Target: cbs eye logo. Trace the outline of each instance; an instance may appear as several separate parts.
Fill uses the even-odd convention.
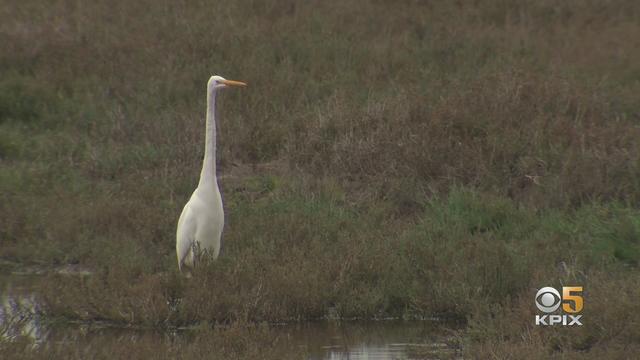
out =
[[[582,311],[584,303],[582,295],[583,287],[579,286],[562,287],[562,296],[554,287],[544,287],[538,290],[535,297],[535,301],[536,307],[545,315],[536,315],[535,320],[535,324],[545,326],[558,324],[571,326],[575,325],[580,326],[584,325],[580,321],[582,315],[573,315]],[[562,311],[567,314],[560,315],[556,314],[549,314],[556,311],[562,304]]]

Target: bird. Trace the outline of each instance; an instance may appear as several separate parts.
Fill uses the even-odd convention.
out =
[[[216,99],[219,91],[229,87],[243,87],[248,84],[240,81],[228,80],[218,75],[210,76],[207,86],[207,105],[205,135],[205,146],[204,157],[198,185],[184,207],[178,221],[176,236],[176,248],[179,272],[186,268],[191,271],[196,267],[196,263],[206,255],[215,261],[220,252],[221,237],[224,225],[224,215],[222,199],[217,180],[216,167]]]

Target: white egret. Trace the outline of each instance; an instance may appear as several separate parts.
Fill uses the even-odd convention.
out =
[[[220,240],[224,224],[224,217],[222,200],[217,181],[216,168],[216,131],[215,110],[217,91],[228,86],[247,86],[243,82],[228,80],[216,75],[209,79],[207,87],[207,102],[205,148],[203,164],[198,185],[183,210],[178,221],[176,241],[177,261],[181,272],[183,267],[194,268],[199,257],[207,255],[214,259],[218,257],[220,249]]]

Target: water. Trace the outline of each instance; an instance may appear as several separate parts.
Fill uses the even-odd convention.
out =
[[[383,321],[322,321],[288,324],[271,325],[268,332],[280,338],[278,346],[283,347],[282,352],[303,353],[308,360],[339,359],[362,360],[381,359],[452,359],[461,358],[460,351],[454,340],[454,331],[451,327],[435,321],[416,321],[387,320]],[[0,277],[0,289],[5,289],[0,295],[0,341],[11,341],[19,337],[30,339],[34,347],[44,343],[64,341],[79,342],[100,339],[112,339],[126,337],[132,339],[142,335],[164,343],[170,337],[186,337],[198,330],[187,330],[173,331],[169,334],[163,331],[148,329],[117,328],[104,323],[48,325],[40,317],[37,304],[29,290],[30,276],[12,276]]]
[[[309,360],[329,359],[333,360],[398,359],[418,359],[455,358],[459,351],[454,344],[452,332],[444,328],[441,324],[431,321],[413,321],[388,320],[384,321],[349,321],[333,322],[327,321],[285,325],[280,327],[274,326],[274,330],[279,331],[287,336],[289,345],[303,348],[308,355]]]

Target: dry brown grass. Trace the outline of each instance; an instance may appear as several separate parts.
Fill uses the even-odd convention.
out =
[[[79,319],[100,319],[159,327],[204,321],[221,322],[319,318],[331,309],[346,317],[441,315],[470,320],[469,354],[495,358],[604,356],[605,352],[622,358],[636,350],[638,317],[630,310],[634,292],[611,296],[612,287],[634,289],[640,257],[637,203],[640,199],[640,34],[638,1],[505,1],[307,1],[165,2],[147,1],[45,2],[33,0],[0,5],[0,255],[28,264],[58,265],[72,263],[93,269],[95,276],[78,280],[52,276],[39,290],[50,315]],[[222,96],[219,122],[221,180],[228,218],[222,258],[187,283],[175,274],[174,231],[179,211],[194,187],[201,162],[205,80],[213,73],[250,82],[250,88]],[[547,331],[530,328],[532,288],[559,283],[561,263],[571,264],[589,289],[590,325],[575,331]],[[178,311],[167,305],[182,297]],[[481,325],[474,320],[493,315]]]

